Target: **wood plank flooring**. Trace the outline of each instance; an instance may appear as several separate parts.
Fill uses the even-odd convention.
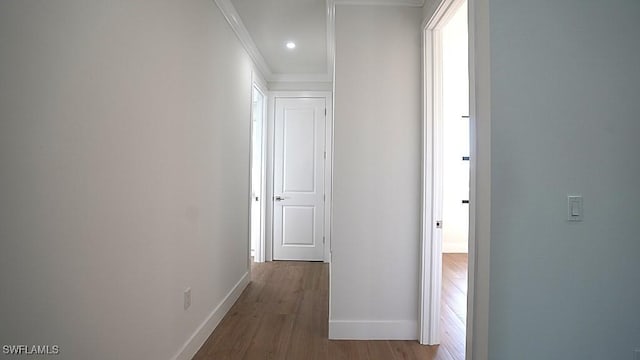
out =
[[[442,344],[438,346],[422,346],[416,341],[360,341],[328,340],[328,265],[322,263],[300,262],[273,262],[252,264],[252,281],[196,355],[193,360],[252,360],[256,359],[325,360],[408,360],[412,359],[429,360],[464,360],[466,306],[467,256],[463,254],[443,254],[443,277],[441,335]]]

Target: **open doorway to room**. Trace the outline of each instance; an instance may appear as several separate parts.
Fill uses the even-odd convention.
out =
[[[423,227],[423,274],[421,344],[441,344],[453,359],[464,359],[467,321],[468,257],[469,241],[470,185],[471,139],[469,113],[469,42],[468,5],[466,0],[444,0],[424,29],[425,65],[425,111],[424,154],[425,162],[424,183],[425,189]]]
[[[442,252],[446,254],[453,253],[467,254],[468,250],[469,210],[469,163],[470,159],[469,122],[469,92],[467,14],[465,1],[455,11],[451,18],[442,29],[442,133],[435,145],[441,151],[442,167],[442,221],[443,237]]]
[[[464,344],[466,328],[469,221],[469,177],[470,173],[469,97],[468,37],[467,4],[464,0],[457,8],[452,9],[452,15],[442,28],[442,134],[436,140],[435,145],[442,159],[441,178],[442,203],[436,205],[436,209],[441,210],[442,242],[442,291],[440,336],[442,343],[455,359],[464,359]]]
[[[264,262],[265,206],[264,196],[265,192],[265,136],[265,129],[266,101],[264,92],[260,89],[258,85],[254,84],[252,88],[251,133],[251,150],[250,211],[250,255],[253,261],[258,262]]]

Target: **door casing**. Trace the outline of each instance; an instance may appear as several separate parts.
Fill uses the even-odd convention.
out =
[[[313,98],[285,98],[279,97],[275,99],[276,113],[275,120],[274,163],[273,248],[273,260],[324,261],[324,208],[325,194],[324,179],[326,111],[326,99],[321,97]]]
[[[422,143],[422,205],[420,291],[419,340],[421,344],[434,345],[440,343],[440,318],[442,279],[442,230],[435,225],[436,218],[442,220],[442,203],[443,179],[442,148],[435,144],[442,144],[443,130],[442,108],[443,92],[442,66],[443,58],[441,29],[460,7],[465,0],[443,0],[432,16],[423,26],[423,120]],[[473,281],[472,268],[472,219],[469,221],[469,285]],[[475,134],[472,125],[470,131],[471,142],[470,165],[471,172],[470,177],[473,182],[475,155],[473,148]],[[473,215],[475,207],[475,190],[471,183],[469,211]],[[471,323],[472,310],[468,305],[467,324]],[[472,299],[471,285],[468,292],[468,299]],[[470,68],[472,63],[472,52],[469,51]],[[467,342],[472,334],[467,330]],[[471,39],[471,27],[469,27],[469,38]],[[470,91],[470,99],[474,93]],[[469,77],[472,82],[472,72]]]
[[[251,195],[252,189],[253,176],[260,176],[261,180],[261,192],[262,198],[260,202],[261,209],[260,210],[260,239],[258,240],[254,260],[256,262],[265,262],[265,245],[266,235],[265,231],[266,219],[266,203],[265,199],[266,191],[266,152],[267,148],[266,139],[267,107],[268,93],[266,84],[257,73],[252,72],[252,87],[251,85],[252,96],[255,88],[263,97],[262,120],[262,132],[261,137],[262,155],[261,174],[253,174],[253,133],[254,129],[253,122],[254,112],[253,105],[251,105],[250,116],[250,147],[249,170],[250,177],[249,182],[249,224],[250,228],[253,220],[251,212],[253,200]],[[251,229],[249,232],[249,250],[252,248]],[[250,250],[248,256],[249,258],[248,263],[250,263]]]

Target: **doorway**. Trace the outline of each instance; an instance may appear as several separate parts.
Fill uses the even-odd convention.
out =
[[[322,261],[324,254],[324,171],[325,166],[324,152],[325,144],[326,102],[324,98],[278,98],[275,102],[274,169],[274,218],[273,225],[274,241],[273,246],[274,260],[291,260]]]
[[[435,175],[442,178],[442,188],[437,190],[442,193],[442,203],[437,206],[441,216],[435,215],[441,220],[442,234],[442,253],[460,253],[464,254],[468,253],[469,208],[470,141],[469,134],[469,83],[468,60],[468,25],[466,7],[466,0],[453,11],[452,16],[441,29],[442,41],[442,119],[435,119],[442,122],[442,133],[435,138],[436,156],[441,157],[442,166],[441,173]]]
[[[332,96],[330,92],[318,91],[276,91],[271,93],[269,100],[267,174],[267,239],[266,260],[324,261],[330,263],[330,224],[332,163]]]
[[[440,222],[442,234],[442,263],[440,321],[440,337],[441,343],[454,359],[464,359],[467,299],[469,219],[470,142],[469,131],[469,84],[467,3],[463,2],[451,9],[451,15],[441,28],[442,70],[442,116],[434,121],[441,123],[442,132],[434,138],[435,156],[439,157],[442,165],[440,172],[433,175],[442,179],[436,183],[441,184],[441,188],[433,189],[441,194],[440,203],[435,204],[436,212],[435,216]]]
[[[252,88],[251,129],[251,146],[250,197],[250,255],[255,262],[264,262],[265,205],[264,197],[265,191],[265,145],[265,123],[266,107],[265,94],[255,82]]]
[[[467,324],[467,292],[470,207],[475,205],[471,202],[470,183],[472,157],[469,108],[470,101],[468,4],[466,0],[444,0],[424,29],[424,123],[423,142],[424,146],[423,199],[423,241],[420,343],[433,345],[442,343],[455,358],[464,358],[465,338]]]

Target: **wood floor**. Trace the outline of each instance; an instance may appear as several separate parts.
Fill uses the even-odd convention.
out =
[[[444,254],[443,259],[443,279],[441,333],[442,344],[438,346],[422,346],[416,341],[360,341],[328,340],[328,265],[321,263],[297,262],[274,262],[254,264],[252,268],[252,281],[232,308],[195,356],[194,360],[214,359],[221,360],[285,359],[296,360],[316,359],[329,360],[399,360],[403,359],[438,360],[464,360],[464,348],[466,308],[467,254]]]

